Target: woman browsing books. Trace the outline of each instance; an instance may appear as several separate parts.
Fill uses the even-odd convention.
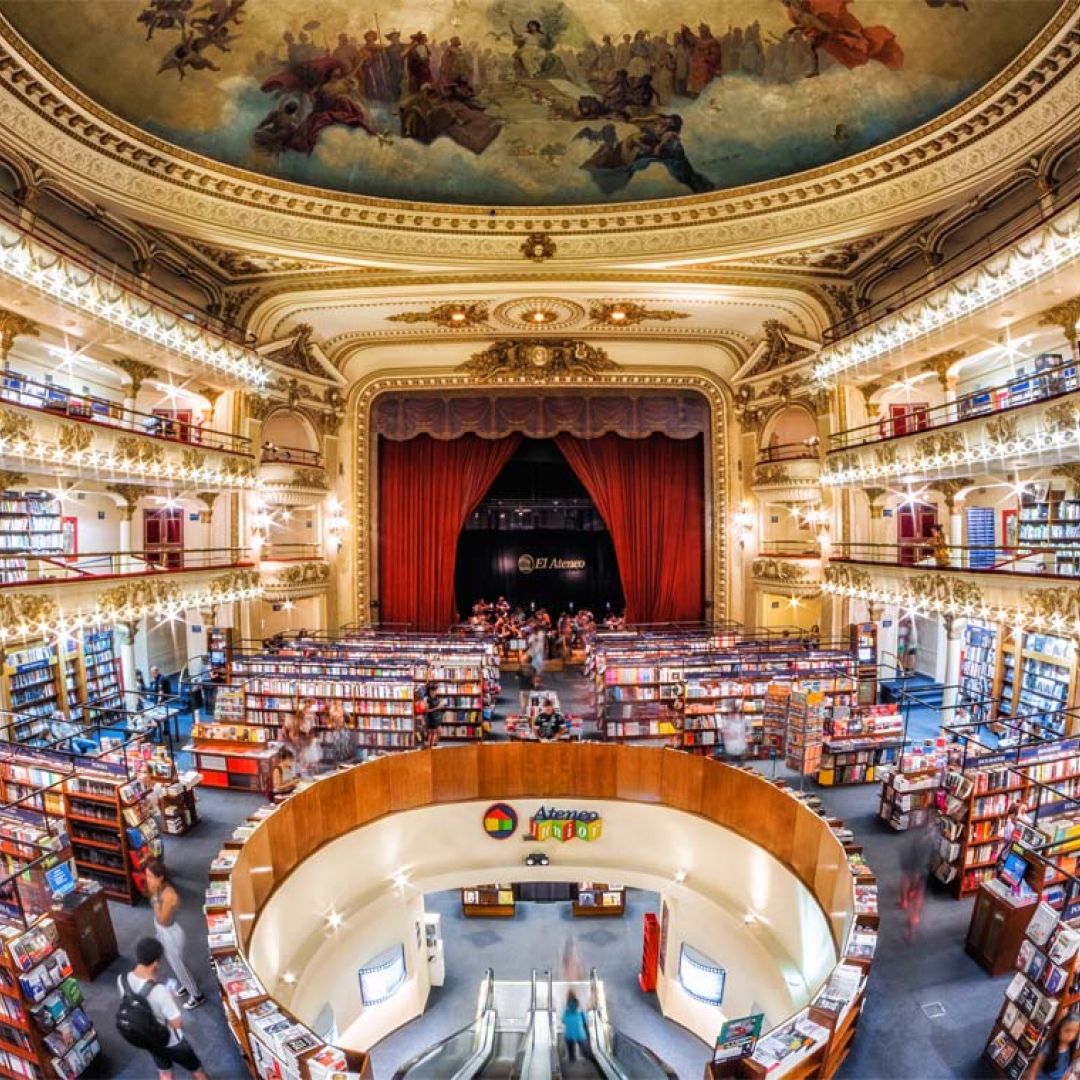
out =
[[[179,995],[183,1000],[183,1008],[190,1010],[198,1007],[206,1001],[184,961],[185,934],[177,919],[181,905],[179,894],[171,880],[163,860],[152,857],[145,866],[147,886],[153,910],[156,936],[163,948],[165,958],[180,984]]]
[[[1075,1080],[1080,1069],[1080,1056],[1077,1051],[1080,1040],[1080,1012],[1070,1010],[1051,1029],[1024,1076],[1024,1080]]]

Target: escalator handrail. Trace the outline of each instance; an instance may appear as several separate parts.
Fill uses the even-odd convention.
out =
[[[557,1013],[554,1004],[552,977],[551,970],[546,971],[548,989],[547,1006],[549,1030],[549,1045],[550,1075],[553,1080],[561,1080],[562,1075],[558,1041]]]
[[[603,993],[597,971],[594,967],[590,973],[591,1004],[586,1016],[586,1025],[595,1063],[606,1080],[636,1080],[623,1069],[614,1052],[614,1040],[615,1030],[607,1016],[606,997]],[[619,1038],[632,1046],[655,1065],[659,1073],[672,1080],[678,1080],[676,1073],[649,1048],[619,1031]]]
[[[479,1075],[488,1062],[494,1049],[497,1026],[497,1013],[494,1007],[494,970],[489,967],[485,972],[481,985],[476,1014],[474,1021],[451,1033],[434,1046],[429,1046],[399,1068],[394,1075],[394,1080],[407,1080],[409,1072],[429,1057],[439,1048],[470,1031],[474,1032],[474,1047],[470,1056],[462,1067],[453,1074],[453,1080],[468,1080]]]

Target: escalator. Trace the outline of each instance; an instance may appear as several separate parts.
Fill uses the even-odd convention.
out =
[[[496,982],[490,968],[482,979],[474,1022],[417,1056],[396,1072],[393,1080],[574,1080],[599,1077],[605,1080],[677,1080],[676,1074],[650,1050],[612,1026],[608,1018],[604,986],[594,968],[588,982],[553,982],[549,971],[540,976],[534,969],[529,982]],[[571,1062],[560,1028],[560,1010],[571,990],[587,1005],[585,1017],[589,1045],[586,1054]]]

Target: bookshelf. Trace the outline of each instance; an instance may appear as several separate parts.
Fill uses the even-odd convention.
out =
[[[1027,785],[1012,769],[1000,762],[962,770],[950,767],[944,775],[945,806],[938,813],[939,834],[934,874],[942,883],[953,885],[959,898],[974,894],[982,882],[994,878],[996,862],[1006,842],[1004,831],[1010,809],[1022,797]]]
[[[877,779],[878,770],[896,763],[904,745],[904,724],[895,703],[884,705],[863,706],[836,712],[826,723],[826,733],[823,740],[818,782],[824,786],[836,786],[860,783],[872,783]]]
[[[661,667],[654,664],[633,664],[614,663],[606,665],[598,694],[605,738],[613,741],[640,740],[656,740],[675,743],[681,740],[681,715],[686,699],[682,669]]]
[[[620,917],[626,914],[625,886],[582,882],[577,884],[572,905],[572,912],[575,917]]]
[[[461,889],[463,915],[467,917],[486,917],[513,918],[517,912],[513,884],[485,884]]]
[[[64,785],[65,814],[79,875],[99,883],[108,897],[133,904],[145,893],[145,877],[143,869],[147,860],[162,853],[162,843],[142,785],[137,779],[128,781],[121,765],[110,770],[108,763],[96,761],[93,769],[83,769],[66,779]]]
[[[6,653],[3,670],[4,692],[12,711],[24,717],[49,718],[56,709],[63,709],[60,681],[60,667],[56,644],[39,643]]]
[[[120,659],[115,654],[112,630],[84,632],[82,645],[84,701],[105,708],[124,708],[124,700],[121,685]]]
[[[821,764],[823,737],[823,713],[824,693],[819,690],[800,690],[792,691],[788,700],[786,760],[787,767],[803,775],[817,775]]]
[[[876,704],[877,700],[877,683],[878,679],[877,658],[877,627],[874,622],[851,624],[849,628],[849,644],[850,650],[856,661],[856,676],[858,680],[858,703],[863,706]]]
[[[1037,493],[1027,490],[1022,492],[1020,498],[1017,539],[1021,546],[1045,547],[1055,545],[1067,545],[1080,543],[1080,498],[1066,498],[1063,488],[1050,487]],[[1053,558],[1053,564],[1043,566],[1046,572],[1067,576],[1080,575],[1080,546],[1055,552],[1042,558]]]
[[[995,625],[970,619],[965,625],[957,704],[966,708],[972,721],[985,722],[993,719],[991,712],[999,663],[1001,636]]]
[[[1072,700],[1076,665],[1076,646],[1072,639],[1039,632],[1024,631],[1020,639],[1020,673],[1015,695],[1017,705],[1014,714],[1018,719],[1033,714],[1045,714],[1066,708]],[[1057,735],[1065,734],[1060,728],[1065,719],[1043,716],[1042,722],[1047,732]]]
[[[878,816],[896,831],[904,831],[925,825],[933,815],[936,796],[940,783],[941,774],[939,768],[921,768],[909,772],[898,769],[888,770],[882,781]]]
[[[783,755],[785,744],[791,688],[788,684],[770,683],[767,688],[762,705],[760,746],[763,756],[777,758]]]
[[[0,497],[0,554],[17,556],[5,559],[0,574],[0,582],[9,583],[29,580],[29,559],[37,556],[63,554],[64,548],[61,508],[59,500],[48,492],[38,491],[4,491]]]
[[[76,1077],[82,1074],[100,1052],[100,1044],[93,1023],[84,1011],[82,993],[73,975],[70,958],[60,943],[58,930],[53,919],[47,916],[36,919],[27,927],[0,924],[0,1073],[14,1077],[34,1077],[45,1076]]]
[[[1016,960],[1016,972],[1006,988],[1003,1002],[987,1042],[985,1056],[1003,1076],[1021,1078],[1054,1020],[1080,1001],[1080,932],[1076,928],[1076,920],[1066,920],[1048,904],[1040,903],[1028,923]]]

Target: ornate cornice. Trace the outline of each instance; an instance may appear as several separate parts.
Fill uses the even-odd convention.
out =
[[[711,255],[775,243],[783,238],[806,246],[873,218],[879,230],[888,214],[908,217],[922,206],[939,203],[942,193],[980,184],[1049,137],[1080,105],[1080,85],[1068,77],[1080,57],[1080,43],[1070,34],[1080,0],[1065,0],[1059,13],[1017,59],[971,97],[937,119],[877,149],[779,181],[670,200],[581,207],[513,208],[438,206],[324,192],[221,165],[165,143],[106,112],[45,64],[7,24],[0,24],[4,47],[0,62],[0,130],[18,146],[33,146],[43,165],[95,192],[152,215],[161,223],[248,235],[293,251],[376,253],[400,261],[520,261],[533,257],[568,262],[613,258],[650,260],[677,255]]]
[[[0,361],[6,362],[17,336],[39,336],[39,327],[36,322],[18,313],[5,309],[0,309]]]

